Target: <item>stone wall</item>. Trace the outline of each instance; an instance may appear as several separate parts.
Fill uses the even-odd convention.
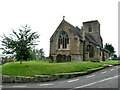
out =
[[[82,61],[82,56],[84,55],[77,54],[75,55],[71,55],[71,61],[73,62],[77,62],[78,60],[78,62]]]

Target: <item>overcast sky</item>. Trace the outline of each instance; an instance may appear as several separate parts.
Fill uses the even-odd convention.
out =
[[[97,20],[100,22],[101,26],[101,35],[103,39],[103,44],[107,43],[111,43],[115,48],[116,53],[118,56],[118,1],[120,0],[0,0],[0,34],[1,36],[4,32],[7,35],[11,33],[12,29],[11,28],[18,31],[18,28],[21,28],[21,25],[25,25],[26,24],[31,25],[31,27],[33,31],[37,31],[40,35],[40,42],[38,46],[36,48],[41,49],[39,48],[43,48],[46,56],[49,56],[49,47],[50,45],[49,40],[52,35],[62,20],[63,19],[63,15],[65,16],[65,20],[72,24],[72,25],[77,26],[81,28],[82,24],[82,22],[93,20]]]

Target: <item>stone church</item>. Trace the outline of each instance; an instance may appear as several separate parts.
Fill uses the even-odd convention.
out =
[[[108,56],[108,51],[103,49],[103,40],[100,33],[100,22],[99,24],[98,20],[83,22],[83,24],[81,28],[73,26],[73,25],[68,22],[63,18],[63,19],[53,34],[50,39],[50,53],[51,61],[54,62],[67,62],[84,61],[103,61],[107,60]]]

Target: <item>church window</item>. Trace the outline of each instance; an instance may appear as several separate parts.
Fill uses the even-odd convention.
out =
[[[90,24],[88,27],[88,31],[91,32],[92,32],[92,26]]]
[[[68,34],[64,31],[62,31],[59,36],[58,41],[58,49],[67,49],[68,47],[67,46],[69,43],[69,39]]]

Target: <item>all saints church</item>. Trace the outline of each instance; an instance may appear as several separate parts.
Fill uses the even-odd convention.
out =
[[[103,40],[100,33],[100,23],[96,20],[91,21],[83,22],[83,24],[80,28],[76,26],[76,27],[71,24],[68,22],[63,18],[63,19],[53,34],[50,39],[50,56],[52,61],[55,62],[67,62],[84,61],[104,61],[108,59],[108,51],[103,49]]]

